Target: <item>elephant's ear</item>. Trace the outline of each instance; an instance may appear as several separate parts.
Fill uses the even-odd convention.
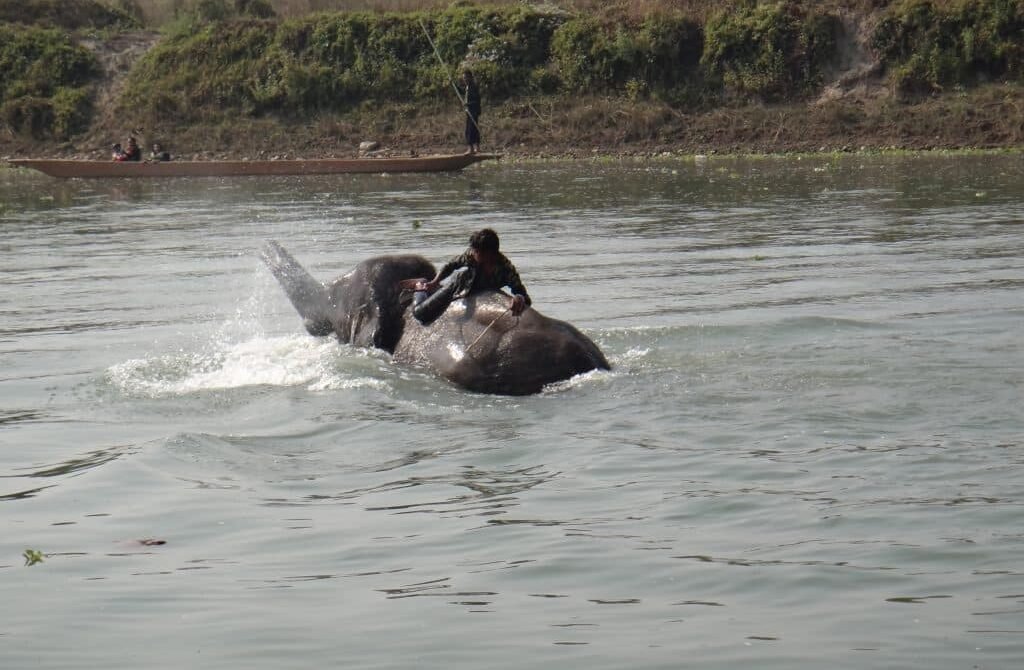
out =
[[[261,253],[262,258],[284,289],[291,302],[303,319],[305,328],[311,335],[322,336],[331,334],[334,330],[331,318],[330,299],[326,287],[307,272],[294,257],[275,241],[266,241]]]

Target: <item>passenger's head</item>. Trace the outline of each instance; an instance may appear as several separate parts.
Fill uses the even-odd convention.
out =
[[[137,145],[137,141],[135,137],[133,136],[129,137],[128,144],[129,148]]]
[[[471,70],[465,68],[462,75],[464,82],[474,82],[474,76]]]
[[[472,234],[469,241],[469,245],[472,250],[486,254],[498,254],[500,243],[497,233],[488,227],[477,231]]]

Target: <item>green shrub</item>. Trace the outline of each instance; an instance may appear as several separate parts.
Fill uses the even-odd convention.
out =
[[[614,87],[619,72],[624,70],[612,43],[614,38],[611,33],[613,29],[590,17],[569,20],[555,32],[551,44],[552,59],[565,84],[569,89],[580,92],[591,92],[604,91]]]
[[[52,111],[52,135],[61,139],[66,139],[87,129],[92,113],[92,103],[93,97],[91,91],[83,87],[77,88],[63,87],[56,90],[50,100]]]
[[[703,35],[699,26],[683,15],[648,16],[639,26],[619,21],[614,23],[589,17],[574,19],[561,26],[554,36],[551,47],[551,59],[568,89],[586,93],[598,93],[610,91],[623,91],[631,98],[641,97],[649,91],[667,93],[688,85],[700,77],[700,60],[703,44]]]
[[[526,82],[527,92],[532,93],[545,94],[549,95],[554,94],[561,88],[562,82],[556,70],[550,65],[535,67],[529,74]]]
[[[276,14],[270,1],[268,0],[235,0],[235,10],[238,15],[262,19],[274,18]]]
[[[895,5],[878,24],[872,36],[872,45],[888,69],[894,86],[902,92],[923,93],[954,85],[971,85],[980,80],[1005,77],[1018,80],[1024,77],[1024,4],[1018,0],[963,0],[958,3],[937,6],[928,0],[908,0]]]
[[[163,40],[140,59],[131,73],[125,97],[129,108],[151,113],[163,111],[154,102],[176,94],[183,100],[178,109],[184,113],[186,120],[205,114],[204,109],[220,109],[237,110],[249,114],[259,113],[265,101],[277,101],[281,94],[279,85],[273,81],[279,75],[281,51],[274,48],[276,23],[256,20],[241,20],[232,22],[211,23],[190,34],[178,33]]]
[[[227,0],[197,0],[195,6],[195,13],[197,18],[203,22],[217,22],[226,20],[234,14],[233,10],[234,8],[229,5]]]
[[[710,76],[719,78],[728,90],[743,97],[754,97],[769,101],[776,101],[810,94],[820,86],[823,72],[835,54],[839,20],[829,14],[807,14],[801,5],[792,1],[772,4],[747,4],[712,16],[706,26],[702,62]]]
[[[557,9],[547,8],[543,10],[520,6],[504,17],[504,31],[510,46],[510,56],[518,67],[531,69],[545,65],[549,61],[551,54],[551,42],[555,33],[569,18],[568,14]]]
[[[453,67],[458,67],[461,61],[469,51],[471,45],[483,36],[503,33],[500,15],[497,10],[485,10],[474,7],[457,7],[432,15],[423,25],[431,35],[441,59]]]
[[[656,16],[647,18],[639,28],[638,40],[642,56],[637,66],[636,76],[649,88],[665,92],[671,92],[700,78],[700,61],[704,46],[704,36],[701,27],[687,17],[677,16]]]
[[[138,0],[117,0],[114,4],[115,8],[126,15],[130,19],[130,23],[126,24],[122,21],[122,25],[126,28],[135,28],[145,26],[145,16]]]
[[[0,109],[4,122],[17,133],[27,134],[40,139],[48,136],[53,125],[53,111],[50,99],[34,96],[22,96],[15,99],[5,101]]]
[[[28,95],[5,101],[0,108],[0,113],[5,123],[17,133],[26,134],[38,139],[54,138],[59,139],[67,139],[87,128],[92,113],[92,96],[90,90],[83,88],[59,88],[52,97],[44,97]]]
[[[459,6],[437,13],[381,14],[362,12],[313,15],[281,22],[232,19],[182,26],[146,54],[130,73],[127,97],[129,107],[150,118],[181,114],[188,120],[211,113],[276,114],[310,114],[320,110],[347,110],[370,102],[406,100],[411,92],[417,100],[452,100],[451,82],[465,66],[474,70],[488,100],[499,100],[524,90],[536,81],[535,73],[548,63],[551,38],[563,20],[560,13],[519,7],[495,9]],[[155,102],[166,99],[165,93],[177,93],[185,103],[167,108]]]
[[[42,25],[70,30],[111,28],[116,29],[128,29],[137,28],[141,25],[137,18],[122,9],[112,7],[95,0],[0,0],[0,23],[19,23],[29,25]]]
[[[0,104],[4,120],[11,129],[38,137],[53,136],[64,138],[85,128],[91,112],[88,86],[98,73],[98,66],[93,54],[72,42],[69,36],[60,30],[31,27],[26,28],[0,24]]]

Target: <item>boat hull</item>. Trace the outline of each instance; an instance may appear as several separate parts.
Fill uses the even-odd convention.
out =
[[[458,171],[480,161],[497,158],[496,154],[478,154],[480,153],[399,158],[276,160],[251,160],[138,162],[43,159],[17,159],[9,161],[11,165],[35,169],[53,177],[62,178],[144,178],[167,177],[215,177],[368,173],[401,173]]]

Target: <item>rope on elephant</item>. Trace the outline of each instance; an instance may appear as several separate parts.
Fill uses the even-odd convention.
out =
[[[469,346],[467,346],[466,350],[467,354],[471,348],[487,333],[496,322],[502,318],[512,310],[511,306],[501,314],[493,320],[491,322],[474,340]]]

